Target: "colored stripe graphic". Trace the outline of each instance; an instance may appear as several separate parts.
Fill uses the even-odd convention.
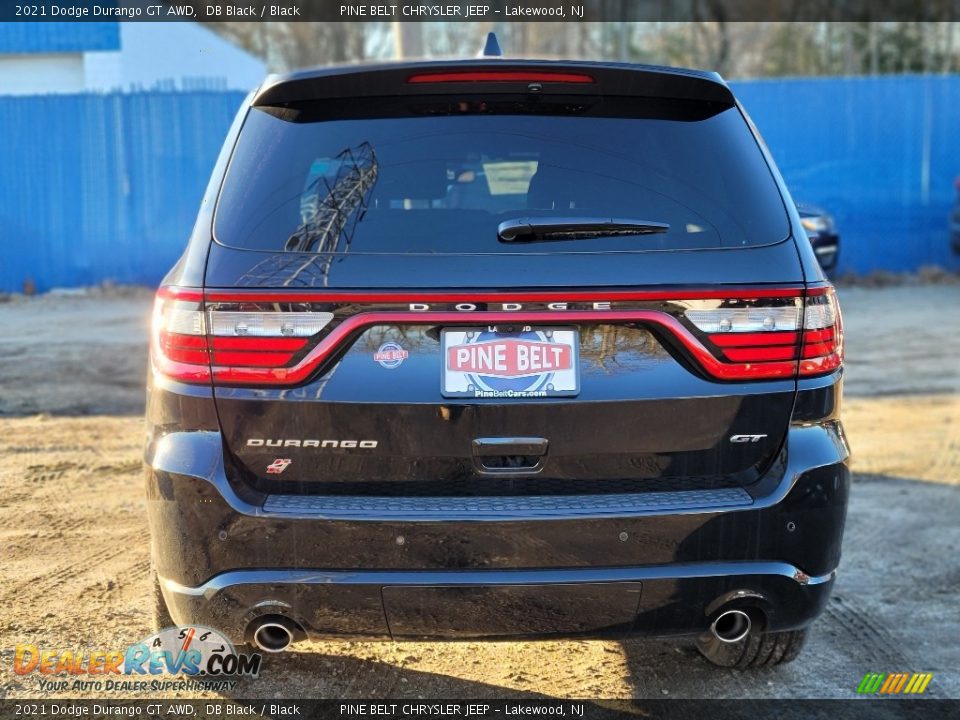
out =
[[[859,694],[923,694],[933,677],[931,673],[866,673],[855,691]]]
[[[867,673],[864,677],[857,689],[857,693],[864,694],[871,694],[877,692],[886,676],[884,674],[872,673]]]
[[[924,692],[932,679],[933,676],[930,672],[925,674],[919,674],[917,677],[921,678],[913,690],[913,693],[920,694]]]

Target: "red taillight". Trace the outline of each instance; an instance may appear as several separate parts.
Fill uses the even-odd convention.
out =
[[[196,337],[164,331],[160,331],[159,338],[160,347],[164,356],[172,361],[185,363],[200,364],[207,364],[209,360],[207,348],[206,338],[201,336]]]
[[[180,288],[161,288],[158,292],[155,301],[152,328],[152,360],[154,368],[163,375],[185,382],[208,382],[211,378],[203,312],[203,291]]]
[[[722,354],[728,359],[735,362],[762,362],[778,360],[794,360],[796,357],[796,349],[794,345],[786,346],[735,348],[725,349]]]
[[[410,76],[406,81],[411,84],[440,83],[508,82],[543,83],[591,84],[595,82],[592,76],[580,73],[568,73],[525,71],[456,71],[436,73],[421,73]]]
[[[219,303],[210,308],[204,305],[202,292],[177,288],[161,288],[157,295],[154,316],[154,336],[153,355],[155,368],[164,375],[185,382],[204,382],[223,377],[233,380],[257,380],[261,369],[279,369],[290,364],[307,345],[312,337],[330,322],[333,314],[287,309],[281,310],[244,306],[238,303],[225,309]]]
[[[803,301],[799,290],[784,295],[758,298],[731,296],[726,298],[693,300],[685,301],[684,316],[708,339],[712,353],[720,362],[720,370],[710,373],[727,380],[795,377],[796,372],[803,307]]]
[[[801,356],[798,374],[802,376],[812,376],[828,373],[841,366],[843,359],[843,329],[840,309],[833,287],[809,290],[805,302],[804,327]]]
[[[279,369],[289,366],[314,336],[328,324],[333,317],[331,313],[321,313],[289,308],[278,310],[269,305],[234,303],[220,304],[216,303],[207,309],[206,319],[210,345],[213,380],[228,378],[234,381],[246,379],[255,382],[260,376],[256,369]]]
[[[727,299],[687,301],[684,314],[708,339],[713,348],[713,355],[723,362],[722,376],[726,379],[749,379],[819,375],[835,370],[842,363],[842,330],[837,302],[832,288],[818,288],[807,292],[805,298],[793,297],[752,299],[732,297]]]
[[[265,337],[225,337],[215,336],[210,339],[212,355],[212,362],[214,366],[280,367],[290,362],[297,352],[305,347],[308,341],[306,338]]]
[[[768,332],[717,333],[709,336],[712,343],[720,348],[722,357],[727,360],[740,363],[760,363],[770,361],[791,361],[796,359],[799,333],[794,331],[772,331]]]

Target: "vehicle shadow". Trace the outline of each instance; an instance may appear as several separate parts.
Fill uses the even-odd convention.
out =
[[[258,679],[241,682],[231,691],[222,693],[224,697],[232,699],[270,697],[297,698],[343,698],[404,700],[433,699],[554,699],[550,695],[534,691],[518,691],[514,688],[461,678],[456,675],[408,667],[408,659],[396,655],[407,655],[402,644],[369,642],[350,644],[354,654],[311,652],[310,645],[323,647],[326,643],[310,643],[305,651],[291,651],[275,656],[266,655]],[[416,643],[416,648],[422,648],[424,643]],[[360,658],[361,653],[370,655]]]

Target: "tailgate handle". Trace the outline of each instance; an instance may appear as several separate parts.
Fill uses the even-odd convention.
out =
[[[535,474],[543,468],[549,442],[545,438],[527,437],[495,437],[473,439],[473,453],[475,465],[482,474]]]
[[[548,442],[545,438],[523,437],[499,437],[495,438],[478,438],[473,440],[473,447],[474,455],[481,457],[488,456],[513,455],[528,455],[541,456],[546,454]]]

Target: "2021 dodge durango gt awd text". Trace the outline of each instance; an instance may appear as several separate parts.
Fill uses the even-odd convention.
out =
[[[163,282],[156,299],[148,405],[147,479],[158,623],[202,624],[270,652],[304,638],[455,638],[692,636],[709,661],[742,668],[791,660],[827,601],[838,563],[849,488],[847,445],[840,422],[842,331],[839,309],[773,161],[730,90],[716,74],[635,65],[478,60],[332,68],[271,78],[248,99],[229,133],[185,254]]]

